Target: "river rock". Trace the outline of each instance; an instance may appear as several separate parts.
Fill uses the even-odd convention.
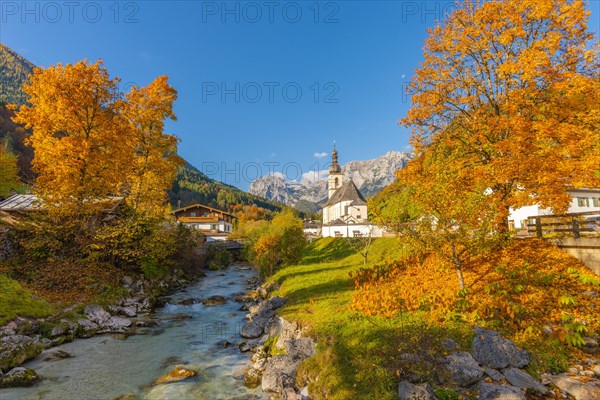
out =
[[[297,322],[290,322],[279,316],[276,316],[271,322],[268,329],[269,337],[277,337],[276,347],[284,350],[288,354],[303,359],[313,356],[316,351],[316,345],[313,339],[309,337],[302,337],[302,330]]]
[[[119,307],[117,310],[118,313],[126,317],[132,318],[137,316],[137,311],[136,307],[131,306],[128,306],[124,307]]]
[[[129,287],[133,284],[133,279],[131,277],[127,276],[123,276],[121,280],[122,280],[124,286]]]
[[[283,376],[278,371],[272,370],[265,370],[262,375],[261,384],[262,391],[266,393],[281,393],[283,390]]]
[[[0,388],[19,387],[24,387],[31,386],[40,380],[39,375],[33,370],[21,367],[17,367],[12,369],[7,373],[3,375],[0,379]]]
[[[88,318],[88,319],[97,324],[101,326],[105,325],[111,317],[111,315],[99,305],[89,305],[84,309],[84,313]]]
[[[202,299],[202,304],[206,306],[210,306],[221,305],[226,303],[226,299],[222,296],[216,295],[203,300]]]
[[[571,396],[576,400],[595,400],[600,399],[600,382],[596,381],[588,382],[582,381],[582,379],[575,376],[570,376],[566,374],[560,374],[562,375],[552,376],[549,378],[557,387]]]
[[[428,384],[413,384],[407,381],[403,381],[399,384],[398,391],[398,396],[400,400],[436,400],[438,399],[433,390]]]
[[[107,321],[106,325],[109,329],[114,330],[121,330],[129,327],[132,325],[132,321],[130,319],[119,317],[112,317]]]
[[[50,334],[50,337],[54,338],[55,337],[60,336],[66,333],[66,329],[65,328],[62,324],[58,324],[53,327]]]
[[[240,335],[242,338],[251,339],[258,338],[263,334],[264,330],[263,326],[261,326],[260,321],[252,321],[247,323],[241,328]]]
[[[520,389],[514,386],[506,385],[490,384],[486,382],[482,382],[480,386],[480,393],[479,400],[526,400],[525,393]]]
[[[264,299],[266,299],[268,295],[268,291],[264,287],[260,287],[256,289],[258,296]]]
[[[512,342],[504,338],[497,332],[485,329],[481,327],[474,327],[475,337],[473,343],[473,351],[475,358],[481,365],[496,369],[502,369],[510,366],[520,368],[524,367],[529,363],[530,357],[528,352],[519,348]]]
[[[527,373],[516,368],[509,368],[502,371],[507,381],[512,385],[520,388],[524,390],[531,389],[538,392],[542,394],[546,394],[547,390],[544,385]]]
[[[447,370],[452,382],[462,387],[467,387],[481,380],[485,375],[484,371],[470,353],[466,352],[458,352],[449,355],[441,359],[441,365]]]
[[[267,302],[270,308],[273,310],[277,309],[281,307],[285,304],[285,299],[281,297],[277,296],[273,296],[275,297],[270,298]]]
[[[259,371],[264,371],[266,367],[267,363],[267,358],[260,358],[254,362],[253,367],[255,369]]]
[[[77,320],[78,325],[77,334],[80,337],[85,338],[93,336],[99,330],[99,326],[95,323],[87,319],[82,318]]]
[[[37,338],[32,338],[28,336],[20,335],[11,335],[0,338],[0,371],[7,371],[12,368],[21,365],[26,361],[39,355],[44,348]]]
[[[504,376],[498,371],[488,367],[483,367],[483,368],[485,372],[493,381],[497,381],[500,382],[504,380]]]
[[[197,371],[187,369],[182,367],[178,367],[162,377],[156,380],[155,385],[178,382],[197,376]]]
[[[260,371],[253,368],[250,368],[246,373],[244,376],[244,385],[249,388],[254,388],[260,385],[261,383],[262,374]]]
[[[55,361],[63,359],[72,357],[72,355],[65,351],[61,349],[55,349],[53,350],[47,351],[41,354],[45,362],[46,361]]]
[[[284,387],[293,386],[300,361],[288,354],[271,357],[268,361],[263,372],[262,387],[263,391],[277,393],[281,393]]]
[[[183,300],[182,300],[177,304],[182,305],[191,305],[199,303],[197,302],[199,301],[193,298],[188,298]]]

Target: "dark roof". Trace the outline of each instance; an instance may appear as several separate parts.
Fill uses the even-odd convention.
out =
[[[338,203],[342,201],[352,201],[352,205],[366,205],[366,200],[351,179],[337,190],[324,206],[326,207]]]
[[[194,203],[185,207],[172,211],[171,214],[174,215],[180,212],[186,211],[186,210],[194,208],[202,208],[210,210],[217,213],[220,213],[228,215],[234,218],[238,218],[236,216],[228,212],[214,208],[204,205],[198,203]]]

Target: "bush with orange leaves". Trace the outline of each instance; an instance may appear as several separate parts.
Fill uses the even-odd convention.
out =
[[[600,333],[600,315],[589,293],[598,290],[600,279],[587,270],[579,261],[554,245],[538,239],[512,240],[503,247],[474,258],[465,270],[466,289],[456,292],[455,274],[452,266],[434,254],[397,261],[391,264],[359,269],[353,274],[356,290],[351,307],[368,316],[379,316],[391,318],[405,312],[425,312],[433,319],[442,324],[452,321],[461,321],[471,324],[478,324],[502,331],[521,344],[535,342],[543,338],[552,330],[551,336],[576,348],[583,344],[582,336],[594,336]]]

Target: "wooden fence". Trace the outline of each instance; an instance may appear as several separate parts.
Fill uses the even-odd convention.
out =
[[[582,236],[596,236],[600,235],[600,209],[599,211],[575,213],[560,215],[546,215],[530,217],[528,219],[527,230],[528,236],[536,236],[541,238],[546,236],[557,237],[568,237],[579,238]]]

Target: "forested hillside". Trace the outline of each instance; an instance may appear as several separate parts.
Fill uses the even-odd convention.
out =
[[[22,84],[27,80],[28,75],[32,73],[35,66],[23,57],[0,42],[0,104],[22,104],[26,102],[26,96],[22,90]]]
[[[247,193],[235,187],[211,179],[206,175],[187,162],[179,168],[176,179],[172,188],[169,193],[169,201],[174,207],[178,207],[179,201],[181,206],[189,205],[196,202],[225,210],[236,205],[255,205],[259,207],[271,210],[278,210],[282,208],[282,205],[267,200],[261,197]]]

